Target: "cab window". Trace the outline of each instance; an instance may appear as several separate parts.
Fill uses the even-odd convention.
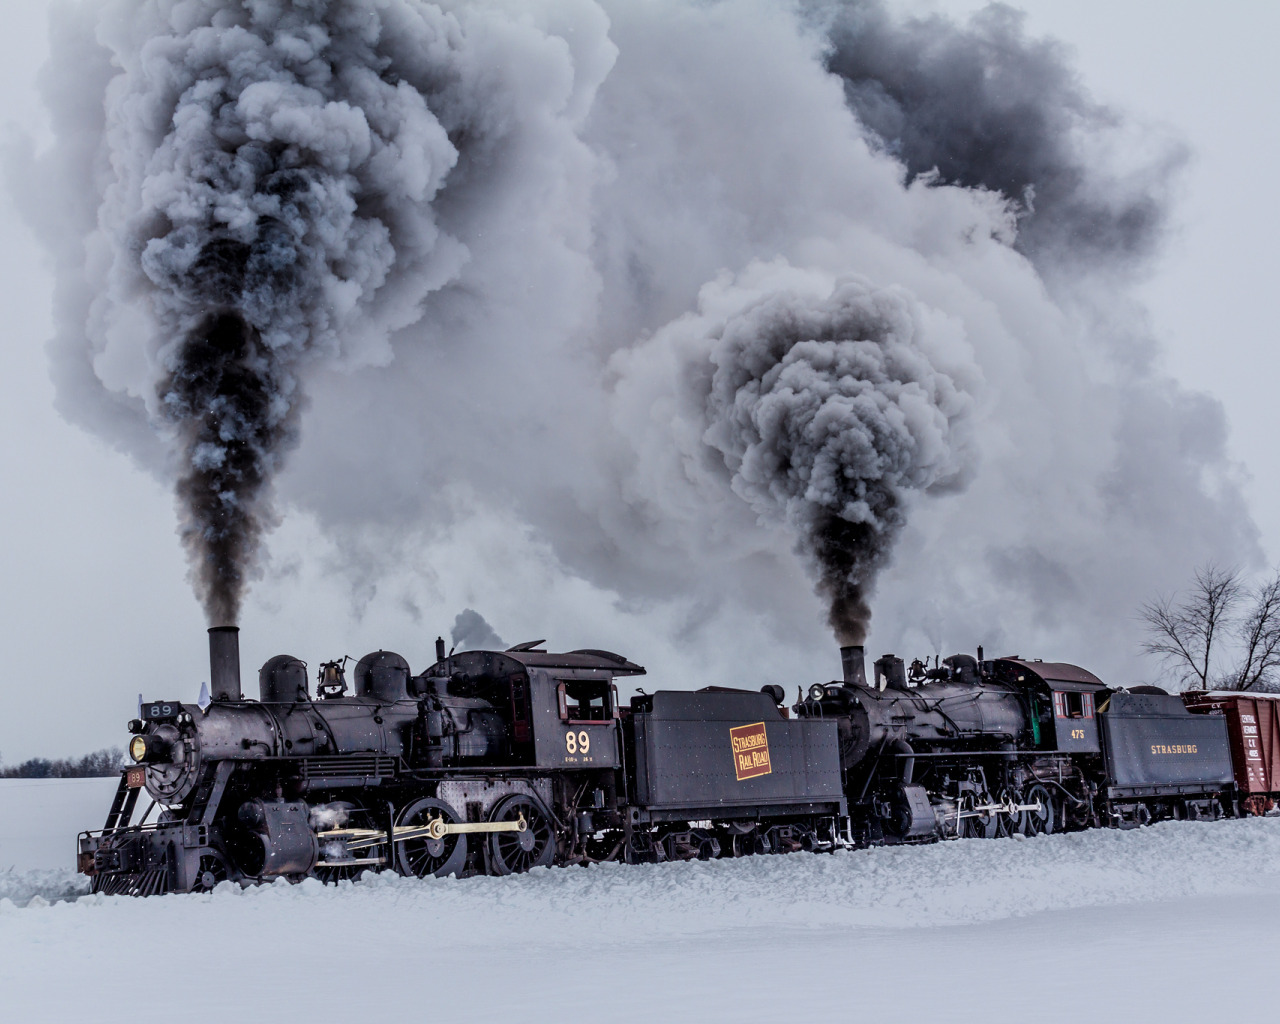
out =
[[[1067,692],[1055,691],[1054,697],[1055,716],[1059,718],[1074,719],[1093,717],[1093,703],[1091,694],[1079,692]]]
[[[612,720],[614,714],[611,682],[604,680],[565,680],[558,684],[560,720],[570,722],[602,722]]]

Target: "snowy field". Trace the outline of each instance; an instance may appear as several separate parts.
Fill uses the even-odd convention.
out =
[[[12,816],[13,794],[0,790],[4,843],[18,831],[56,851],[57,862],[0,873],[0,1004],[24,1021],[139,1021],[148,1007],[168,1007],[190,1021],[304,1021],[371,1016],[414,1021],[896,1021],[1191,1021],[1280,1020],[1280,818],[1210,823],[1167,823],[1136,832],[1098,832],[1014,841],[969,840],[934,846],[698,863],[540,870],[514,879],[421,880],[385,875],[327,888],[313,882],[144,900],[73,896],[77,882],[64,863],[81,821],[56,838],[44,825],[65,822],[69,804],[85,800],[84,787],[49,785],[45,813],[25,822]],[[94,805],[88,824],[98,824],[106,806]],[[140,986],[138,967],[157,982]]]

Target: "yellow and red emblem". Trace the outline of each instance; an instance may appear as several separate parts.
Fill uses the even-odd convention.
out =
[[[736,779],[740,781],[768,774],[772,772],[765,722],[751,724],[730,728],[731,745],[734,759]]]

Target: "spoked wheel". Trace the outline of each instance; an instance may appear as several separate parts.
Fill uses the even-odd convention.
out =
[[[385,818],[379,823],[368,809],[349,801],[337,801],[324,805],[312,807],[312,826],[320,836],[319,862],[314,870],[315,878],[326,884],[353,879],[366,871],[380,871],[385,865],[385,843],[379,843],[373,846],[350,848],[347,842],[340,840],[325,840],[323,832],[340,829],[386,829]]]
[[[1052,799],[1046,787],[1037,783],[1028,788],[1022,803],[1039,804],[1039,809],[1034,808],[1025,812],[1029,834],[1050,834],[1054,831],[1056,820]]]
[[[961,807],[964,812],[971,815],[963,819],[964,833],[967,837],[973,838],[990,839],[996,836],[999,825],[996,814],[990,811],[973,812],[973,808],[980,803],[985,804],[990,802],[985,794],[974,795],[969,793],[961,800]]]
[[[395,842],[395,863],[400,874],[414,877],[461,875],[466,863],[468,847],[466,834],[447,833],[436,837],[430,835]],[[414,801],[401,810],[397,820],[397,826],[426,827],[437,821],[449,825],[461,823],[461,818],[447,802],[430,797]]]
[[[1028,816],[1026,811],[1018,811],[1011,814],[1002,812],[997,815],[998,827],[998,834],[1002,837],[1012,837],[1016,835],[1026,835],[1028,828]],[[1007,805],[1012,804],[1016,805],[1022,802],[1017,797],[1016,793],[1011,794],[1007,792],[1002,795],[1001,803]]]
[[[219,883],[227,879],[229,874],[228,866],[223,858],[216,854],[205,854],[200,858],[199,867],[199,875],[196,882],[195,891],[210,891]]]
[[[487,844],[489,870],[494,875],[507,875],[526,871],[534,867],[552,865],[556,851],[556,838],[549,813],[537,798],[520,794],[514,794],[503,799],[495,807],[489,818],[494,822],[515,822],[523,818],[525,825],[523,830],[491,833]]]

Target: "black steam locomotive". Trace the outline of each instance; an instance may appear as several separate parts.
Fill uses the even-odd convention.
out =
[[[1216,816],[1231,807],[1232,765],[1223,718],[1187,713],[1180,700],[1153,688],[1114,689],[1073,665],[955,655],[930,667],[889,656],[878,659],[867,682],[862,648],[842,648],[843,680],[814,685],[789,709],[781,687],[641,693],[622,706],[614,680],[645,671],[619,655],[593,649],[549,654],[536,641],[503,652],[475,651],[447,655],[438,640],[435,665],[416,676],[401,656],[379,650],[355,665],[350,693],[342,663],[324,663],[312,696],[305,664],[289,655],[272,658],[261,669],[259,701],[241,693],[237,630],[210,629],[211,694],[194,706],[169,700],[144,703],[128,750],[136,764],[124,772],[104,829],[80,835],[80,864],[97,892],[141,894],[203,890],[227,879],[244,882],[312,876],[331,881],[387,867],[409,875],[510,874],[541,865],[698,858],[1142,824],[1159,817]],[[132,822],[142,792],[152,801],[137,823]]]
[[[642,667],[608,651],[545,652],[536,641],[501,652],[473,651],[447,656],[437,640],[437,663],[416,677],[402,656],[379,650],[356,664],[350,693],[342,663],[322,664],[314,699],[303,662],[288,656],[272,657],[260,671],[260,700],[243,698],[235,627],[210,629],[211,695],[203,707],[169,700],[143,703],[128,750],[136,765],[125,771],[103,830],[81,835],[79,867],[91,876],[95,892],[141,894],[208,889],[223,880],[317,877],[330,881],[383,867],[414,875],[510,874],[537,866],[617,859],[636,861],[831,846],[845,811],[835,721],[788,719],[777,686],[763,693],[710,688],[696,693],[663,691],[619,703],[615,678],[645,674]],[[131,821],[143,790],[153,802],[136,825]]]
[[[803,719],[835,719],[839,728],[841,765],[850,809],[850,836],[859,844],[950,838],[1045,833],[1074,828],[1141,825],[1165,817],[1216,817],[1223,813],[1234,779],[1224,719],[1188,713],[1181,699],[1155,687],[1111,688],[1079,666],[1013,657],[990,660],[958,653],[929,668],[917,660],[908,671],[902,659],[887,655],[874,662],[874,685],[867,685],[862,648],[843,647],[844,681],[814,685],[796,710]]]

